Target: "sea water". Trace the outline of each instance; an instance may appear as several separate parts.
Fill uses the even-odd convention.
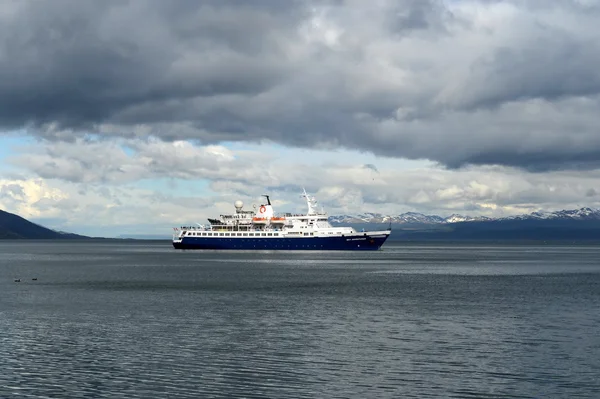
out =
[[[600,398],[600,246],[534,244],[524,245],[386,243],[380,252],[253,252],[173,250],[168,241],[0,241],[0,398],[447,398]]]

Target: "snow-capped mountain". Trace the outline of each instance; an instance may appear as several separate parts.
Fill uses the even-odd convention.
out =
[[[536,212],[526,215],[521,215],[504,218],[502,219],[511,220],[546,219],[582,220],[600,220],[600,210],[586,207],[574,210],[564,210],[552,212]]]
[[[446,224],[464,222],[514,220],[556,220],[560,219],[569,220],[600,220],[600,209],[594,209],[587,207],[574,210],[564,210],[552,212],[534,212],[527,214],[500,218],[474,217],[455,214],[446,217],[442,217],[435,215],[427,215],[415,212],[408,212],[397,215],[384,215],[377,213],[366,213],[355,215],[344,215],[330,216],[329,221],[333,223],[389,223],[390,221],[394,224]]]
[[[487,221],[491,220],[490,218],[482,216],[478,217],[466,216],[458,214],[453,214],[448,217],[444,218],[444,223],[456,223],[460,222],[481,221]]]
[[[344,215],[330,216],[329,221],[333,223],[389,223],[390,221],[395,224],[417,223],[432,224],[444,223],[444,219],[438,216],[430,216],[414,212],[409,212],[396,216],[388,215],[384,215],[376,213],[367,213],[355,215]]]
[[[376,213],[367,213],[355,215],[344,215],[330,216],[329,221],[333,223],[389,223],[390,221],[394,224],[408,224],[412,223],[425,224],[435,224],[452,223],[468,221],[476,221],[489,220],[488,218],[482,217],[473,217],[454,214],[446,218],[435,215],[427,215],[415,212],[408,212],[398,215],[384,215]]]

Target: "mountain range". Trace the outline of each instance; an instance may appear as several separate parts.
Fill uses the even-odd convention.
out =
[[[574,210],[564,210],[552,212],[535,212],[514,216],[496,218],[484,217],[476,217],[453,214],[447,217],[443,217],[435,215],[427,215],[415,212],[408,212],[397,215],[384,215],[376,213],[365,213],[353,215],[345,215],[329,216],[329,222],[337,224],[368,223],[416,224],[449,224],[467,222],[489,222],[493,221],[530,220],[596,220],[600,221],[600,209],[594,209],[585,207]]]
[[[473,217],[455,214],[447,217],[410,212],[397,215],[384,215],[373,213],[367,213],[355,215],[342,215],[330,217],[330,222],[334,225],[350,225],[358,229],[366,230],[388,228],[391,224],[393,232],[389,240],[418,241],[445,241],[468,240],[522,241],[535,240],[581,242],[600,241],[600,210],[589,208],[582,208],[574,210],[564,210],[553,212],[536,212],[515,216],[495,218],[481,217]]]
[[[582,208],[575,210],[565,210],[553,212],[535,212],[528,214],[499,218],[472,217],[455,214],[447,217],[410,212],[394,215],[384,215],[376,213],[366,213],[354,215],[344,215],[330,216],[329,220],[334,226],[349,225],[358,229],[375,230],[387,228],[391,222],[393,232],[389,240],[406,240],[410,241],[431,240],[451,241],[457,240],[542,240],[600,241],[600,209]],[[53,230],[31,222],[19,216],[0,210],[0,239],[80,239],[89,237]],[[168,239],[170,235],[167,231],[164,236],[123,236],[120,238],[153,239]]]

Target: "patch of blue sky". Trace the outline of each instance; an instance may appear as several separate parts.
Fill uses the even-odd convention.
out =
[[[8,159],[12,156],[17,155],[22,153],[24,148],[30,146],[34,142],[33,138],[26,136],[24,132],[16,131],[4,135],[0,135],[0,169],[5,170],[11,169]]]
[[[198,197],[214,195],[214,192],[209,188],[211,181],[204,179],[190,180],[167,178],[160,178],[156,179],[143,179],[133,184],[135,187],[146,190],[158,191],[171,196],[182,197]]]
[[[14,133],[16,134],[0,135],[0,159],[19,152],[20,147],[29,146],[33,141],[32,137],[25,136],[24,132],[23,134]]]
[[[134,155],[138,152],[131,147],[125,144],[120,144],[119,146],[124,153],[129,157],[135,156]]]

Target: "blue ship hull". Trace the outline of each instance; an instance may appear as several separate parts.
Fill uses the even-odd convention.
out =
[[[377,234],[372,236],[366,233],[361,235],[330,237],[313,237],[289,238],[285,237],[273,238],[239,238],[217,237],[205,237],[187,236],[182,238],[181,241],[173,241],[174,248],[179,249],[207,249],[230,250],[317,250],[321,251],[326,250],[359,250],[363,251],[374,250],[378,250],[388,238],[389,234]]]

